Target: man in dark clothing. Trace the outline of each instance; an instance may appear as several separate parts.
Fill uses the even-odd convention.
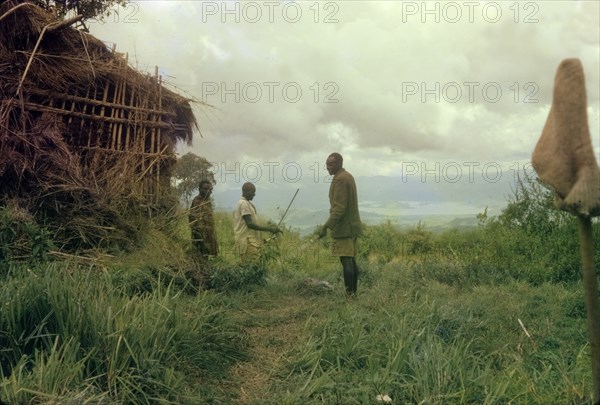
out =
[[[331,229],[332,245],[332,252],[334,256],[339,256],[343,269],[344,281],[346,292],[350,297],[356,295],[359,270],[356,262],[357,248],[358,250],[357,239],[361,232],[361,222],[358,209],[357,189],[353,176],[343,168],[343,157],[338,153],[333,153],[326,159],[326,166],[329,174],[334,176],[329,189],[330,213],[328,220],[319,232],[319,237],[324,238],[327,233],[327,229]]]
[[[213,257],[218,255],[218,247],[215,228],[211,195],[213,187],[209,180],[202,180],[199,185],[199,194],[193,200],[189,212],[189,220],[192,236],[192,242],[197,252],[204,258]]]

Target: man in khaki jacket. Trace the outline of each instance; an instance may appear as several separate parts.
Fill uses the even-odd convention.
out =
[[[350,297],[356,295],[359,270],[356,261],[356,256],[358,252],[357,238],[361,233],[361,222],[359,214],[356,184],[352,175],[343,168],[343,157],[338,153],[333,153],[326,159],[326,166],[329,174],[334,176],[329,190],[330,214],[328,219],[318,234],[321,239],[327,235],[327,229],[331,230],[330,234],[333,239],[332,252],[334,256],[339,256],[343,269],[344,281],[346,292]]]

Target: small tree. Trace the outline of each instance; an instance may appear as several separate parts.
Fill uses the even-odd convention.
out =
[[[502,211],[498,219],[502,224],[511,228],[518,227],[530,233],[538,235],[546,235],[565,225],[569,222],[569,218],[566,213],[559,211],[553,210],[554,204],[554,197],[552,191],[549,189],[536,178],[525,172],[523,177],[519,177],[512,196],[508,200],[508,204]]]
[[[211,169],[212,165],[207,159],[190,152],[178,158],[175,168],[173,176],[175,183],[175,189],[178,197],[187,203],[189,203],[193,194],[197,191],[201,180],[209,180],[212,184],[216,184],[214,174]]]
[[[106,16],[110,15],[113,5],[124,6],[127,4],[127,0],[36,0],[33,2],[42,7],[48,9],[54,9],[59,17],[63,18],[72,12],[83,17],[83,21],[95,18],[101,19]]]

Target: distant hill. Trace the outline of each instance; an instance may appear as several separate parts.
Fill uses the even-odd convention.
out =
[[[361,218],[364,223],[373,224],[389,221],[401,228],[411,228],[421,221],[429,231],[439,232],[449,229],[465,229],[477,226],[476,215],[488,208],[489,215],[496,215],[506,204],[506,196],[511,194],[511,185],[508,181],[492,183],[482,181],[472,182],[466,176],[458,182],[430,181],[421,181],[421,178],[410,178],[375,176],[356,177]],[[310,233],[316,226],[325,222],[328,216],[329,205],[328,198],[329,183],[309,181],[305,183],[257,183],[257,193],[253,202],[256,206],[260,216],[278,222],[289,203],[296,190],[300,190],[285,219],[286,225],[296,228],[303,234]],[[241,184],[236,183],[216,184],[213,195],[217,209],[231,212],[241,194]]]
[[[445,231],[451,229],[469,229],[477,226],[477,218],[473,215],[463,215],[459,216],[443,215],[408,215],[400,216],[384,215],[368,211],[360,211],[362,222],[369,225],[376,225],[387,221],[401,229],[406,230],[414,228],[420,223],[425,226],[425,229],[436,233]],[[322,224],[328,219],[328,210],[305,210],[307,209],[292,211],[291,208],[284,221],[285,225],[296,230],[302,235],[307,235],[314,231],[317,226]],[[264,219],[270,219],[275,222],[278,222],[285,209],[264,209],[258,213]],[[225,211],[231,212],[233,208]]]

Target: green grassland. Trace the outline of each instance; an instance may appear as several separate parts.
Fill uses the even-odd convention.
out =
[[[221,257],[208,263],[200,263],[192,252],[184,212],[155,217],[143,226],[142,236],[133,249],[57,254],[51,233],[35,224],[14,220],[7,208],[0,211],[0,403],[15,404],[341,404],[382,404],[377,395],[388,395],[394,404],[590,404],[592,382],[575,219],[551,209],[551,196],[534,184],[521,185],[500,216],[492,218],[481,212],[477,229],[436,234],[419,225],[402,232],[389,223],[365,227],[360,243],[358,297],[349,299],[344,294],[340,264],[329,254],[328,241],[301,236],[290,229],[265,247],[263,264],[248,269],[237,265],[233,245],[230,214],[216,213]],[[598,262],[600,227],[594,226]]]

